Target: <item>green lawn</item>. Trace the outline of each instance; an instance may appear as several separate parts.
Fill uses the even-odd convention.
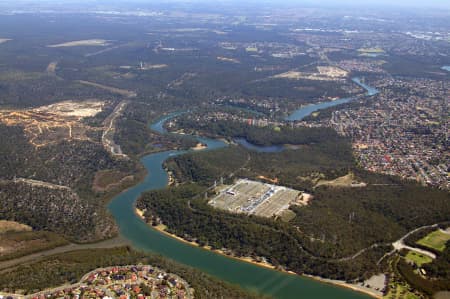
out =
[[[439,251],[443,252],[445,248],[445,244],[449,239],[450,241],[450,234],[443,233],[442,231],[438,230],[432,232],[423,238],[416,242],[418,244],[431,248],[435,249]]]
[[[406,260],[414,262],[417,266],[421,267],[424,264],[432,262],[432,258],[415,251],[409,251],[405,258],[406,258]]]
[[[405,285],[397,283],[391,283],[390,286],[390,290],[388,294],[384,296],[383,297],[383,298],[388,299],[419,299],[419,297],[413,293],[409,291],[407,287]]]

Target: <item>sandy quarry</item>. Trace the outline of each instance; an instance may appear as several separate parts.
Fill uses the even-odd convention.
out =
[[[141,70],[145,70],[160,69],[168,67],[168,65],[166,64],[143,64],[142,68],[141,69]]]
[[[84,40],[72,41],[64,43],[57,44],[51,45],[46,46],[52,48],[67,47],[86,46],[106,46],[110,45],[109,41],[101,39],[90,39],[88,40]]]
[[[240,63],[240,61],[234,58],[231,58],[219,56],[220,57],[217,57],[218,60],[226,62],[236,63]]]
[[[348,72],[344,70],[337,67],[329,66],[318,66],[317,69],[320,74],[325,76],[333,78],[338,77],[346,77],[348,74]]]
[[[330,66],[317,66],[317,72],[309,73],[311,72],[302,72],[293,70],[275,75],[271,78],[280,79],[285,79],[298,80],[302,79],[322,81],[333,81],[347,78],[348,72],[339,68]]]
[[[87,100],[78,102],[72,101],[65,101],[32,109],[13,110],[9,109],[0,110],[0,122],[10,126],[23,126],[26,135],[29,139],[30,143],[37,147],[43,146],[66,139],[70,139],[89,140],[86,133],[93,130],[102,130],[102,128],[93,128],[86,125],[81,121],[84,118],[94,116],[102,110],[106,104],[104,101],[94,100]]]
[[[42,106],[33,110],[40,112],[58,115],[64,117],[72,116],[75,117],[82,118],[95,116],[97,113],[101,112],[105,104],[105,101],[93,100],[87,100],[80,102],[68,101],[64,101],[53,104],[46,106]]]
[[[52,61],[54,62],[50,62],[46,69],[46,72],[50,74],[55,74],[58,63],[57,61]]]

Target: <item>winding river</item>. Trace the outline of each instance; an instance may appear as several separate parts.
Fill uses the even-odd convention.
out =
[[[149,173],[142,182],[116,196],[109,204],[109,208],[119,227],[121,235],[128,240],[135,248],[146,251],[153,252],[203,271],[219,278],[247,289],[270,295],[276,298],[322,298],[345,299],[355,299],[370,298],[369,296],[361,293],[304,277],[289,274],[261,267],[231,258],[178,241],[157,231],[148,225],[137,216],[134,211],[134,203],[142,192],[164,188],[168,183],[168,175],[162,166],[163,162],[171,156],[184,154],[188,151],[173,150],[150,154],[142,158],[141,161]],[[219,149],[227,145],[222,141],[204,138],[198,138],[200,142],[207,144],[209,150]],[[164,122],[178,114],[170,114],[151,126],[152,129],[161,133],[165,133],[163,126]]]
[[[354,97],[346,97],[348,98],[343,98],[332,101],[319,103],[317,104],[313,104],[307,105],[295,111],[286,118],[287,121],[299,121],[313,113],[313,112],[342,104],[347,103],[355,99]],[[351,80],[358,85],[366,90],[366,96],[372,96],[378,93],[378,90],[362,82],[360,78],[356,77]]]
[[[315,104],[307,105],[295,111],[284,120],[291,121],[297,121],[302,119],[316,111],[346,103],[355,99],[350,97],[348,98],[344,98],[333,101]],[[253,151],[265,153],[274,153],[284,151],[287,147],[284,145],[260,146],[251,143],[244,138],[236,138],[234,141],[245,148]],[[360,78],[356,77],[351,80],[366,90],[366,96],[372,96],[378,93],[378,90],[362,82]]]

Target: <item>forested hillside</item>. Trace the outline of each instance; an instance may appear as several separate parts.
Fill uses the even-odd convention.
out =
[[[71,240],[79,242],[91,241],[110,237],[116,233],[115,225],[111,217],[104,208],[105,203],[101,196],[93,192],[92,185],[96,172],[105,169],[121,169],[128,172],[134,164],[130,162],[114,160],[104,149],[101,144],[88,141],[65,141],[47,146],[38,148],[33,147],[27,140],[21,127],[15,127],[0,125],[0,133],[5,141],[0,148],[0,179],[2,179],[0,214],[0,219],[13,220],[28,224],[36,230],[47,230],[59,233]],[[36,180],[38,184],[27,183],[21,181],[13,182],[22,178]],[[50,186],[57,185],[57,189]]]
[[[138,202],[138,208],[146,211],[145,216],[148,222],[155,225],[161,222],[168,227],[168,231],[189,240],[194,240],[201,245],[210,246],[214,249],[226,248],[238,256],[264,257],[273,264],[298,273],[305,273],[338,279],[351,280],[369,276],[377,271],[377,261],[392,247],[389,245],[414,227],[446,220],[450,210],[447,204],[447,194],[441,191],[432,190],[409,184],[394,186],[383,191],[370,187],[362,189],[341,189],[322,187],[318,190],[311,204],[305,207],[292,208],[297,216],[288,223],[277,220],[235,214],[215,209],[207,204],[202,195],[205,189],[196,184],[188,184],[144,194]],[[414,207],[402,208],[411,201],[415,202]],[[397,196],[400,189],[404,195]],[[361,249],[366,249],[354,257]],[[427,213],[421,212],[427,208]]]
[[[184,185],[179,187],[145,194],[138,202],[138,208],[146,210],[145,217],[151,223],[158,224],[158,219],[168,227],[168,231],[189,240],[193,240],[204,246],[210,246],[214,249],[228,249],[230,253],[238,256],[263,257],[276,266],[299,273],[305,273],[338,279],[350,280],[368,275],[374,271],[373,266],[383,253],[383,247],[378,248],[350,261],[339,261],[321,257],[307,235],[289,224],[279,221],[251,216],[250,217],[217,210],[208,205],[204,199],[191,199],[201,189],[196,185]]]
[[[255,136],[253,141],[261,140],[263,144],[294,143],[302,146],[273,153],[262,153],[245,149],[239,146],[230,146],[224,149],[202,153],[191,153],[169,159],[165,164],[181,185],[164,190],[147,193],[138,201],[138,207],[146,211],[146,220],[153,224],[164,223],[169,231],[177,235],[217,249],[226,248],[238,256],[255,256],[267,258],[270,262],[298,273],[306,273],[347,280],[365,277],[377,271],[377,261],[387,252],[391,250],[391,243],[417,227],[447,221],[450,214],[448,195],[445,191],[425,187],[393,176],[379,175],[362,170],[354,162],[348,141],[330,132],[313,129],[282,129],[279,133],[270,128],[248,128],[244,125],[231,125],[232,130],[218,133],[242,137]],[[244,177],[260,180],[271,179],[278,184],[309,192],[314,196],[308,206],[293,206],[289,209],[296,215],[287,223],[277,220],[234,214],[215,209],[208,205],[203,195],[204,190],[224,176],[226,184],[237,178]],[[360,182],[354,186],[350,183],[346,186],[318,185],[319,181],[335,179],[350,174],[353,182]],[[205,126],[204,130],[218,134],[216,130]]]
[[[345,142],[345,139],[339,136],[333,129],[324,127],[312,128],[302,127],[292,128],[288,126],[284,126],[275,128],[253,126],[240,122],[224,120],[219,120],[203,122],[196,120],[196,113],[191,114],[184,114],[176,118],[176,128],[181,128],[185,131],[190,132],[201,132],[202,135],[217,137],[235,137],[244,138],[249,142],[256,145],[264,146],[290,144],[293,145],[318,144],[326,142],[330,143],[341,142]]]
[[[73,241],[82,242],[107,238],[116,233],[116,229],[112,219],[106,213],[101,202],[96,202],[85,199],[81,199],[77,194],[70,189],[65,187],[40,185],[38,182],[15,181],[0,181],[0,218],[27,224],[36,230],[46,230],[55,232],[65,236]]]

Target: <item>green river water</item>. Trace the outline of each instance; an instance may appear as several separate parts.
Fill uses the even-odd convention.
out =
[[[312,298],[353,299],[371,298],[368,295],[296,275],[292,275],[261,267],[234,259],[181,242],[157,231],[142,221],[134,212],[134,203],[142,192],[164,188],[168,183],[168,176],[162,165],[165,160],[172,156],[186,153],[186,151],[167,151],[148,155],[142,158],[141,161],[149,173],[142,182],[115,197],[108,206],[119,227],[121,235],[128,240],[135,248],[146,251],[156,253],[181,263],[194,267],[219,278],[247,289],[252,290],[278,298]],[[221,141],[198,137],[199,141],[208,144],[208,150],[218,149],[227,145]],[[162,125],[168,119],[177,114],[172,114],[152,125],[152,129],[160,132],[164,132]]]

